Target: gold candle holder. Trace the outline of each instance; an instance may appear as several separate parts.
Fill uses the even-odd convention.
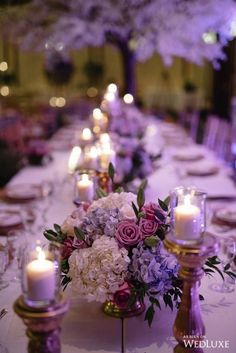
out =
[[[62,295],[58,302],[53,305],[42,308],[36,308],[26,305],[24,301],[22,295],[14,302],[14,310],[18,316],[22,319],[24,323],[27,327],[26,333],[29,339],[28,348],[28,353],[61,353],[60,334],[60,324],[64,315],[68,311],[69,307],[69,303]]]
[[[188,340],[189,338],[193,341],[201,341],[201,339],[205,334],[205,327],[201,315],[199,300],[199,294],[198,290],[200,283],[200,281],[204,273],[202,268],[207,258],[215,255],[219,249],[219,244],[215,236],[207,232],[206,232],[202,238],[202,242],[198,244],[183,244],[177,243],[173,234],[169,233],[166,237],[164,241],[165,248],[176,257],[180,265],[179,275],[183,282],[183,290],[181,303],[176,317],[173,329],[174,336],[179,343],[178,348],[183,347],[184,349],[184,340]]]

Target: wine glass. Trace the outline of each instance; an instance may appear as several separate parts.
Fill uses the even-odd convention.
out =
[[[226,239],[221,239],[220,242],[220,252],[218,256],[221,262],[222,269],[223,271],[225,267],[228,263],[230,265],[233,260],[234,260],[236,252],[236,243],[234,239],[230,238]],[[229,293],[234,291],[234,287],[230,283],[226,281],[225,277],[222,283],[216,283],[211,286],[211,289],[218,292],[225,293]]]
[[[4,288],[8,287],[9,283],[7,280],[3,279],[3,276],[7,268],[9,262],[8,247],[6,246],[2,246],[1,244],[0,249],[0,290],[4,289]]]
[[[8,232],[8,234],[7,241],[9,249],[11,249],[11,260],[9,264],[9,272],[10,280],[13,281],[17,281],[17,283],[20,279],[20,271],[22,267],[22,261],[24,252],[27,246],[27,241],[28,239],[24,231],[25,230],[12,230]]]

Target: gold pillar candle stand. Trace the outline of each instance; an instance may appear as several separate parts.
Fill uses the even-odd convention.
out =
[[[69,308],[69,303],[62,295],[58,302],[50,306],[37,308],[26,305],[24,301],[22,295],[14,302],[14,310],[18,316],[22,319],[24,323],[27,327],[26,333],[29,339],[28,346],[28,353],[61,353],[60,334],[60,325],[64,315],[65,315]]]
[[[184,339],[188,340],[189,338],[194,341],[201,341],[205,334],[205,329],[201,314],[199,302],[199,294],[198,290],[200,283],[200,281],[204,273],[203,268],[202,268],[207,258],[215,255],[219,249],[219,244],[215,236],[207,232],[203,235],[201,243],[195,244],[183,244],[177,243],[173,234],[169,233],[166,237],[164,241],[165,248],[176,257],[180,265],[179,275],[183,282],[183,290],[181,303],[174,323],[173,332],[176,339],[183,348],[184,346]]]

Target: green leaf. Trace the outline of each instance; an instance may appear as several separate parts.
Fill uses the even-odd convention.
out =
[[[110,178],[112,181],[113,183],[115,172],[115,170],[113,165],[110,161],[108,169],[108,174]]]
[[[165,205],[168,207],[170,203],[170,196],[167,196],[164,200]]]
[[[199,300],[202,301],[204,300],[204,298],[200,293],[199,295]]]
[[[154,317],[155,312],[154,307],[154,306],[152,303],[147,310],[145,314],[145,319],[143,320],[148,321],[148,324],[150,328]]]
[[[51,229],[46,229],[45,232],[47,232],[47,233],[52,235],[56,237],[59,235],[53,230]]]
[[[145,238],[144,242],[146,246],[147,245],[149,247],[155,247],[159,241],[159,239],[155,236],[152,236]]]
[[[51,241],[60,242],[60,240],[57,234],[58,233],[52,232],[54,231],[45,230],[43,233],[43,234],[47,240]]]
[[[138,218],[141,218],[145,216],[145,213],[143,212],[139,212],[138,214]]]
[[[226,274],[233,279],[235,279],[236,278],[236,274],[230,271],[224,271],[225,275]]]
[[[230,264],[228,264],[230,263],[226,264],[224,268],[224,272],[230,269]]]
[[[172,311],[173,309],[173,304],[171,296],[168,294],[164,294],[163,297],[163,299],[165,303],[165,305],[170,307]]]
[[[61,228],[58,224],[54,224],[53,226],[56,232],[59,233],[61,232]]]
[[[224,277],[222,273],[219,268],[207,260],[205,264],[207,266],[214,269],[219,274],[224,281]]]
[[[141,210],[145,203],[145,199],[144,190],[143,188],[139,188],[137,196],[137,203],[139,207],[139,210]]]
[[[168,211],[168,206],[164,203],[166,202],[161,201],[163,200],[158,199],[158,202],[160,206],[162,209],[163,210],[166,212]]]
[[[122,187],[118,187],[115,191],[115,192],[121,194],[119,193],[123,192],[124,189]]]
[[[139,218],[139,212],[135,204],[133,203],[135,202],[132,202],[132,206],[135,214],[137,218],[138,220]]]
[[[62,272],[67,273],[69,270],[69,266],[68,259],[65,259],[61,260],[61,264],[60,262]]]
[[[145,189],[147,186],[147,180],[146,179],[142,181],[139,187],[139,189],[145,190]]]
[[[75,235],[77,238],[78,239],[84,241],[85,239],[85,237],[83,232],[80,228],[76,227],[74,227],[74,231]]]
[[[96,194],[98,198],[102,198],[107,196],[107,193],[101,188],[97,188],[96,190]]]

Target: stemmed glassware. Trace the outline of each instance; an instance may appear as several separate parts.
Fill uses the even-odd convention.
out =
[[[234,239],[233,238],[230,238],[226,239],[221,239],[220,242],[220,252],[218,256],[221,262],[222,268],[223,271],[225,267],[225,266],[229,264],[230,266],[233,261],[234,261],[236,254],[236,243]],[[220,283],[215,283],[211,285],[211,289],[218,292],[225,293],[229,293],[234,291],[234,286],[232,285],[224,278],[224,280]]]
[[[0,246],[0,290],[4,289],[5,288],[9,285],[9,282],[3,278],[5,272],[7,268],[9,262],[8,247],[6,246]]]

